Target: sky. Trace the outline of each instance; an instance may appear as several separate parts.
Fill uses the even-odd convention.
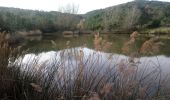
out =
[[[111,6],[117,5],[119,4],[129,2],[134,0],[0,0],[0,6],[5,7],[13,7],[17,8],[28,9],[44,11],[57,11],[60,9],[58,8],[64,7],[70,4],[74,4],[77,8],[78,6],[78,12],[79,14],[83,14],[85,13],[93,10],[105,8]],[[162,1],[166,1],[170,2],[170,0],[160,0]]]

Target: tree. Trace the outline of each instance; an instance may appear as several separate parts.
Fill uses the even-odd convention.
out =
[[[138,21],[141,15],[141,13],[139,9],[138,9],[136,5],[135,4],[132,8],[127,10],[127,14],[125,18],[125,21],[123,25],[123,28],[128,29],[136,28],[135,27],[135,25]]]
[[[81,19],[79,23],[78,22],[77,27],[79,30],[83,30],[85,26],[84,27],[85,19]]]
[[[68,4],[65,6],[60,6],[58,9],[59,12],[73,14],[77,14],[79,9],[79,6],[74,4]]]
[[[150,0],[133,0],[137,2],[149,1]]]
[[[77,27],[77,23],[74,21],[74,17],[73,14],[77,14],[78,12],[79,6],[74,4],[68,4],[65,6],[60,6],[58,10],[59,11],[61,12],[61,16],[58,17],[62,18],[60,20],[62,24],[63,22],[65,24],[64,27],[65,25],[64,29],[69,29],[67,28],[74,29]]]

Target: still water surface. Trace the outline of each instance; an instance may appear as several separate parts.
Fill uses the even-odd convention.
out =
[[[113,43],[111,48],[106,52],[100,51],[102,52],[96,51],[94,50],[93,43],[94,37],[91,35],[87,36],[82,36],[75,38],[50,37],[43,37],[42,39],[38,38],[38,40],[34,40],[30,41],[25,45],[25,49],[29,48],[29,49],[28,53],[21,57],[22,58],[17,59],[16,64],[20,64],[18,65],[21,66],[21,69],[24,73],[26,69],[30,75],[33,73],[38,73],[36,72],[40,70],[44,73],[39,73],[45,76],[45,77],[56,69],[55,78],[54,82],[57,83],[58,79],[62,79],[61,76],[65,79],[64,75],[73,81],[75,80],[76,72],[78,72],[79,66],[80,68],[79,63],[77,59],[77,55],[79,55],[80,51],[83,52],[83,56],[82,61],[83,65],[87,65],[85,67],[85,74],[87,71],[87,76],[90,70],[91,73],[98,73],[102,76],[103,75],[106,77],[112,75],[116,70],[117,72],[117,67],[116,67],[123,59],[126,63],[127,62],[129,58],[128,56],[122,53],[121,49],[124,43],[125,43],[129,40],[129,36],[127,35],[103,35],[102,37],[106,40]],[[165,44],[161,46],[160,51],[159,53],[153,55],[149,55],[145,56],[143,55],[135,58],[135,61],[138,62],[137,65],[138,71],[136,75],[137,77],[142,79],[150,73],[153,73],[145,80],[151,80],[158,76],[161,71],[161,75],[162,79],[163,79],[170,75],[170,40],[166,39],[161,39],[161,41]],[[137,49],[141,46],[144,41],[148,40],[148,38],[143,36],[138,38],[136,45]],[[167,81],[166,84],[169,88],[170,81]],[[68,48],[67,41],[71,41]],[[95,68],[95,70],[91,72],[91,68]],[[63,75],[63,72],[67,73]],[[42,67],[43,65],[43,69],[42,71]]]
[[[29,60],[30,62],[30,57],[35,57],[42,58],[39,60],[43,61],[39,63],[43,63],[50,59],[55,58],[55,60],[59,61],[60,63],[60,59],[56,58],[55,57],[57,53],[62,51],[65,49],[74,48],[78,48],[82,46],[86,46],[85,47],[83,50],[83,51],[85,55],[92,54],[95,52],[96,52],[93,48],[94,37],[91,35],[86,35],[84,36],[76,37],[72,38],[54,37],[44,37],[40,39],[39,36],[37,41],[35,37],[34,38],[34,39],[26,44],[25,48],[29,48],[28,54],[25,55],[24,61],[25,63]],[[165,74],[169,74],[170,72],[170,40],[166,39],[161,39],[159,40],[165,44],[160,47],[160,52],[156,54],[152,55],[143,56],[145,55],[143,55],[137,58],[140,60],[140,66],[150,66],[150,68],[159,67],[160,67],[163,73]],[[123,35],[125,34],[121,35],[102,35],[102,38],[110,42],[112,42],[112,47],[106,52],[100,52],[101,55],[106,55],[106,56],[111,53],[114,54],[111,56],[115,59],[115,58],[119,58],[119,61],[118,60],[115,60],[115,61],[119,62],[122,59],[128,59],[128,56],[123,54],[121,50],[122,47],[124,43],[126,43],[129,39],[129,35]],[[144,41],[148,40],[150,38],[143,36],[141,36],[137,39],[136,48],[140,48],[140,47]],[[101,60],[107,60],[103,56]],[[69,43],[69,47],[68,48],[67,42],[70,41]],[[114,65],[116,63],[113,61]],[[86,57],[87,58],[89,56],[86,56]]]
[[[31,37],[32,41],[30,41],[26,44],[25,48],[29,48],[29,52],[34,53],[38,53],[46,51],[51,51],[51,50],[55,51],[64,49],[68,48],[67,42],[69,41],[69,47],[71,48],[84,46],[91,49],[94,49],[94,44],[93,46],[94,40],[94,36],[92,35],[85,35],[81,36],[72,38],[56,37]],[[122,54],[122,50],[121,49],[125,42],[126,43],[129,39],[129,35],[125,34],[117,34],[112,35],[102,35],[102,37],[103,39],[108,41],[112,43],[112,47],[105,52],[113,53]],[[170,40],[168,39],[160,39],[161,43],[162,41],[164,45],[161,46],[160,49],[159,53],[158,53],[154,55],[159,55],[170,56]],[[136,48],[140,48],[143,42],[149,39],[148,37],[144,36],[140,36],[137,40],[136,44]],[[52,42],[52,41],[56,43],[55,44],[53,43]]]

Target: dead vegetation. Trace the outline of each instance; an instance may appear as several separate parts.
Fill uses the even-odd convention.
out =
[[[135,32],[130,36],[129,41],[123,46],[122,50],[129,55],[129,59],[123,59],[119,61],[114,65],[110,65],[112,61],[113,61],[111,57],[106,60],[102,66],[100,60],[100,55],[94,54],[85,59],[85,53],[81,48],[80,50],[71,52],[76,54],[68,55],[68,61],[64,56],[65,53],[70,54],[66,51],[61,52],[60,56],[62,61],[57,61],[49,67],[45,64],[48,62],[39,65],[38,70],[31,69],[29,65],[26,66],[26,71],[22,72],[17,68],[22,67],[22,65],[16,66],[8,67],[9,59],[15,59],[10,62],[14,62],[17,54],[20,54],[17,52],[13,52],[19,50],[10,47],[4,39],[4,34],[0,33],[0,73],[1,77],[0,82],[0,92],[1,94],[0,99],[13,100],[152,100],[150,99],[156,100],[161,97],[167,97],[165,96],[168,92],[161,94],[162,88],[161,84],[163,84],[162,77],[160,76],[161,72],[159,68],[160,66],[155,68],[150,71],[144,76],[145,70],[140,71],[138,67],[140,63],[135,60],[135,56],[130,52],[131,46],[134,46],[134,44],[137,39],[139,33]],[[148,53],[152,52],[156,49],[157,52],[159,48],[157,46],[161,43],[154,39],[150,39],[144,43],[140,49],[136,53]],[[94,44],[95,50],[100,51],[104,51],[111,46],[111,43],[100,38],[99,33],[95,34]],[[76,66],[74,70],[67,72],[65,64],[72,61],[70,56],[75,56],[76,60]],[[50,68],[47,74],[43,74],[44,72],[44,68]],[[34,61],[32,66],[37,66],[37,61]],[[106,72],[101,72],[105,66]],[[71,63],[70,63],[69,67],[75,66]],[[70,43],[71,42],[67,42],[67,48]],[[150,66],[144,66],[144,68]],[[87,62],[94,61],[91,63]],[[60,69],[60,72],[57,71]],[[104,64],[107,63],[107,65]]]

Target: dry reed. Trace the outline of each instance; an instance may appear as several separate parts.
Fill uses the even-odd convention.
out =
[[[44,63],[39,65],[37,60],[33,60],[32,66],[26,66],[27,71],[20,72],[17,68],[19,66],[12,66],[16,68],[13,73],[15,73],[14,85],[9,85],[11,92],[6,95],[1,97],[2,99],[6,97],[10,97],[14,100],[140,100],[147,99],[145,100],[151,99],[158,96],[159,89],[160,83],[157,84],[154,82],[161,79],[157,76],[161,73],[155,69],[151,70],[147,75],[143,75],[145,72],[145,70],[139,71],[138,67],[140,63],[135,60],[135,56],[130,54],[130,48],[135,42],[138,36],[139,32],[134,32],[130,37],[129,41],[126,43],[122,49],[124,52],[129,54],[129,58],[120,60],[117,64],[111,65],[106,65],[114,60],[110,57],[105,61],[101,65],[100,60],[102,63],[100,55],[95,53],[85,58],[85,52],[83,52],[82,48],[77,51],[75,50],[67,51],[69,50],[64,50],[59,54],[61,58],[60,61],[56,61],[50,65],[52,67],[47,66],[48,61]],[[97,51],[101,51],[106,50],[110,47],[111,43],[104,40],[99,36],[99,33],[96,33],[94,40],[94,46]],[[10,50],[4,43],[5,39],[0,43],[3,44],[0,49],[3,56],[4,46],[7,50],[9,49],[8,55],[10,55]],[[5,68],[7,68],[9,56],[4,55],[6,57],[5,64],[6,64]],[[144,49],[146,44],[149,44],[149,48],[151,43],[148,43],[144,43],[142,47]],[[75,58],[76,65],[73,64],[72,58]],[[68,71],[66,63],[68,65],[69,69],[73,68],[72,71]],[[66,43],[67,48],[69,48],[70,41]],[[149,49],[153,50],[158,48],[154,46]],[[46,74],[43,74],[46,67],[47,69]],[[23,67],[22,63],[19,67]],[[150,89],[154,89],[154,91],[150,91]],[[158,43],[154,44],[157,46]],[[154,40],[149,40],[151,42]]]

